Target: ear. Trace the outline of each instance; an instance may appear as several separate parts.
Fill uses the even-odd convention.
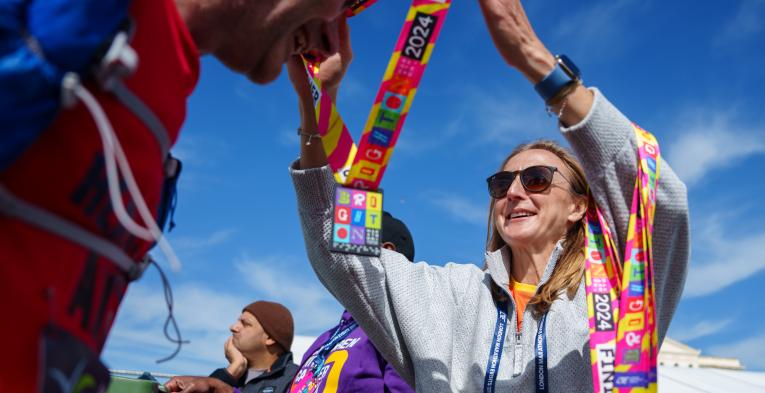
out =
[[[578,196],[573,198],[572,208],[568,217],[568,221],[573,224],[579,221],[583,218],[586,213],[587,207],[587,197],[582,196]]]
[[[382,244],[382,248],[385,248],[393,251],[397,251],[395,244],[391,242],[385,242]]]
[[[265,342],[266,344],[266,346],[276,345],[277,343],[274,339],[269,336],[268,336]]]

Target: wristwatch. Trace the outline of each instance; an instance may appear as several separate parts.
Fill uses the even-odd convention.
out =
[[[553,101],[561,93],[565,91],[570,91],[574,84],[581,83],[581,73],[577,66],[564,54],[555,56],[556,64],[554,69],[538,83],[534,87],[537,92],[547,104]]]

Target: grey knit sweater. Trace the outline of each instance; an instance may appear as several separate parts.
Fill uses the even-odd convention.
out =
[[[354,317],[383,355],[418,392],[481,392],[497,313],[490,287],[492,282],[507,290],[509,282],[509,261],[507,248],[486,254],[487,271],[476,266],[450,263],[445,266],[432,266],[424,262],[413,264],[400,254],[385,249],[379,259],[329,252],[327,239],[331,236],[332,207],[335,183],[329,167],[301,170],[290,168],[294,182],[309,260],[322,283]],[[636,174],[636,142],[630,122],[596,88],[593,109],[581,123],[561,130],[582,163],[590,186],[611,228],[615,230],[620,249],[624,249],[630,207]],[[659,337],[663,340],[682,291],[689,257],[689,233],[686,188],[666,163],[661,161],[654,237],[655,278]],[[592,392],[588,328],[585,292],[583,282],[573,299],[564,294],[552,304],[547,319],[548,375],[551,392]],[[539,321],[528,308],[525,313],[519,339],[516,333],[516,315],[512,305],[508,311],[512,318],[505,338],[495,392],[534,392],[534,339]],[[549,279],[561,249],[559,244],[552,254],[539,286]]]

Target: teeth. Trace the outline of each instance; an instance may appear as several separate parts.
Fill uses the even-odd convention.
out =
[[[517,213],[513,213],[511,214],[511,218],[515,218],[532,216],[533,214],[526,212],[521,212]]]

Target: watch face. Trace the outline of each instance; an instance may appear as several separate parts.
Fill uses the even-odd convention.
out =
[[[557,56],[557,60],[561,67],[572,79],[577,80],[581,79],[580,71],[576,65],[565,55],[562,54]]]

